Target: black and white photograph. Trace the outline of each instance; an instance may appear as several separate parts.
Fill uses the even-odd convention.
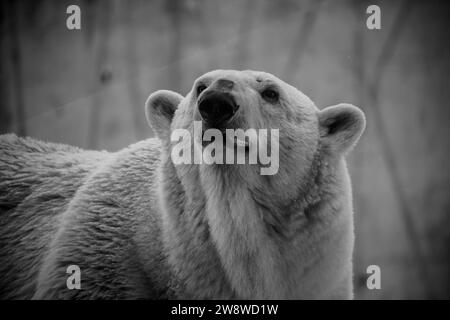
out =
[[[283,307],[279,300],[450,300],[450,81],[450,2],[433,0],[76,0],[0,0],[0,300],[143,300],[174,301],[166,314],[198,318],[210,315],[277,315]],[[199,300],[222,300],[208,310]]]

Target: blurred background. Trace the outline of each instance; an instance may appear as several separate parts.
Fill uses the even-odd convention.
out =
[[[450,173],[448,169],[450,153],[450,108],[449,1],[384,1],[210,0],[152,0],[17,1],[1,0],[0,133],[10,132],[82,147],[114,151],[153,135],[144,117],[143,105],[149,94],[158,89],[171,89],[186,95],[196,77],[213,69],[252,69],[270,72],[299,88],[321,108],[341,102],[349,102],[361,107],[367,115],[367,130],[356,149],[349,157],[349,166],[353,180],[356,224],[355,291],[357,299],[450,299]],[[366,7],[375,3],[381,7],[381,30],[368,30]],[[81,30],[68,30],[66,9],[71,3],[81,7]],[[368,290],[366,268],[373,264],[381,267],[381,290]]]

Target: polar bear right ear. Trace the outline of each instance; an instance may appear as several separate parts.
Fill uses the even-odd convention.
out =
[[[364,131],[366,122],[364,113],[358,108],[349,104],[342,103],[337,105],[328,107],[322,110],[318,114],[319,125],[321,144],[334,153],[344,154],[352,149]]]
[[[175,92],[167,90],[159,90],[150,95],[145,105],[145,112],[147,120],[149,124],[152,128],[159,139],[164,140],[169,139],[170,135],[170,126],[175,112],[178,106],[184,97]]]

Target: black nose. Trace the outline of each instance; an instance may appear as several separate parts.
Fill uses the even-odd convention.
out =
[[[198,103],[199,112],[203,120],[209,124],[215,126],[223,124],[231,118],[234,114],[237,111],[238,107],[232,95],[229,93],[221,91],[208,91],[201,97]]]

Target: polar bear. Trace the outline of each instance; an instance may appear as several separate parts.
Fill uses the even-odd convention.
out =
[[[319,110],[309,98],[295,88],[268,73],[252,71],[217,70],[204,74],[195,81],[191,91],[184,97],[177,93],[163,90],[152,93],[146,104],[146,116],[157,137],[139,142],[116,153],[91,151],[7,135],[0,138],[0,298],[69,299],[153,299],[157,298],[230,299],[347,299],[353,296],[352,280],[353,216],[350,180],[344,157],[357,142],[365,127],[365,117],[361,110],[349,104],[340,104]],[[262,164],[174,163],[172,154],[177,141],[172,134],[178,130],[193,131],[195,122],[222,132],[227,129],[277,129],[279,133],[277,144],[279,163],[276,174],[264,175],[260,171]],[[80,269],[80,289],[68,287],[68,268],[74,265]],[[214,142],[192,140],[188,143],[202,150]]]

